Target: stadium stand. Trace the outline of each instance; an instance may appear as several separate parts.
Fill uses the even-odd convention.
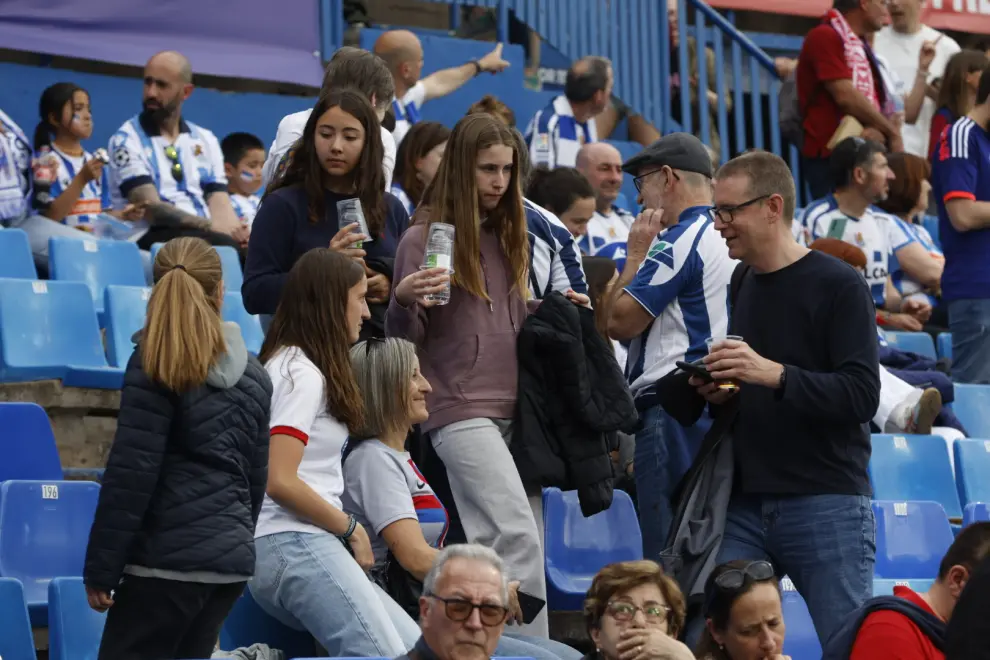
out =
[[[104,289],[109,285],[145,286],[146,279],[139,249],[135,244],[127,241],[87,240],[83,241],[52,237],[49,242],[49,273],[52,280],[61,281],[84,282],[90,290],[101,327],[105,327]]]
[[[58,481],[63,480],[63,472],[50,422],[45,410],[35,403],[5,402],[0,404],[0,482],[16,479],[21,480]]]
[[[50,605],[49,626],[49,660],[96,660],[107,613],[99,613],[90,608],[82,579],[78,577],[59,577],[52,580],[48,587],[48,597]]]
[[[7,660],[36,660],[32,630],[25,602],[23,586],[19,580],[11,578],[0,578],[0,658]]]
[[[900,350],[917,354],[933,359],[937,358],[935,345],[930,334],[923,332],[903,332],[893,331],[885,333],[885,337],[889,345]]]
[[[783,617],[786,627],[786,632],[784,640],[784,653],[797,660],[809,660],[813,658],[820,658],[822,653],[819,639],[806,604],[803,598],[795,589],[793,584],[789,578],[784,578],[781,585],[782,589],[782,605]]]
[[[956,482],[959,498],[964,507],[971,503],[980,502],[990,502],[990,440],[959,439],[954,443]]]
[[[950,519],[957,523],[961,521],[962,511],[945,440],[939,436],[873,434],[872,439],[873,451],[869,468],[875,498],[879,500],[912,501],[929,500],[939,502]]]
[[[0,278],[11,278],[35,280],[38,276],[26,233],[19,229],[10,229],[0,232]]]
[[[242,337],[249,352],[254,355],[259,354],[264,338],[264,333],[258,316],[249,314],[245,309],[242,296],[239,292],[229,290],[225,293],[222,314],[225,321],[237,323],[241,330]]]
[[[990,507],[987,503],[981,502],[975,502],[966,505],[964,509],[963,524],[965,526],[975,522],[990,522]]]
[[[955,400],[952,404],[952,408],[969,433],[970,437],[990,439],[990,386],[984,385],[963,384],[957,383],[955,387]]]
[[[111,285],[106,287],[105,294],[106,324],[106,349],[108,360],[111,366],[125,368],[135,347],[132,337],[144,327],[147,305],[151,291],[149,287]]]
[[[934,579],[937,575],[939,563],[953,540],[953,534],[943,508],[938,502],[908,502],[876,501],[872,504],[876,520],[876,553],[875,576],[879,578],[900,579]]]

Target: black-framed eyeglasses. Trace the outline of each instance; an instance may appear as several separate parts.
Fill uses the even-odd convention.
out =
[[[663,167],[654,170],[633,178],[633,182],[637,193],[641,192],[644,179],[652,175],[663,171]],[[679,175],[672,169],[669,170],[675,180],[680,180]]]
[[[773,195],[766,194],[754,198],[740,204],[734,206],[722,207],[717,206],[712,208],[712,213],[714,217],[724,224],[731,224],[734,220],[734,213],[742,210],[752,205],[767,199]]]
[[[181,183],[184,178],[184,174],[182,164],[180,160],[178,151],[174,145],[167,145],[164,150],[165,157],[172,163],[170,170],[173,177],[177,183]]]
[[[426,596],[444,603],[446,617],[455,622],[463,622],[469,619],[475,609],[479,610],[479,617],[482,624],[487,627],[493,627],[505,622],[508,615],[508,609],[502,606],[490,604],[477,604],[467,600],[458,598],[444,598],[427,592]]]
[[[757,582],[767,581],[775,578],[775,570],[770,562],[763,560],[756,560],[739,569],[730,569],[718,575],[715,579],[715,585],[722,590],[734,591],[743,587],[746,583],[747,579]]]
[[[365,343],[366,345],[366,357],[370,356],[371,350],[371,345],[382,345],[386,343],[386,339],[378,337],[373,337],[368,338]]]
[[[605,609],[611,617],[617,621],[624,622],[632,620],[635,616],[636,612],[642,611],[646,620],[652,623],[658,623],[667,620],[671,608],[666,605],[655,603],[648,605],[644,607],[640,607],[630,602],[621,600],[616,600],[608,603]]]

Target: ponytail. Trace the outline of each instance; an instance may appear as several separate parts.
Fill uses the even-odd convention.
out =
[[[58,128],[49,121],[49,116],[53,114],[60,118],[66,104],[72,102],[75,91],[86,91],[74,83],[60,82],[50,86],[43,91],[39,103],[39,110],[40,120],[34,131],[34,148],[37,152],[43,147],[50,147],[52,143],[52,135]]]
[[[158,253],[154,266],[155,285],[148,306],[141,347],[142,367],[149,378],[174,392],[183,392],[204,384],[210,368],[226,350],[220,313],[222,273],[220,258],[215,249],[201,239],[185,237],[169,241]]]

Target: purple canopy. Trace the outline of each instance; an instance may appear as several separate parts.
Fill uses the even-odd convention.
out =
[[[0,0],[0,44],[8,49],[142,66],[152,54],[162,50],[177,50],[190,59],[195,73],[303,84],[318,87],[323,79],[319,51],[319,3],[315,0],[240,0],[236,2],[218,2],[211,0]]]

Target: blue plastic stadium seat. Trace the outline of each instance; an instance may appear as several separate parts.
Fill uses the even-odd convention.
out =
[[[960,501],[964,506],[971,502],[990,502],[990,440],[981,440],[959,439],[954,444],[956,482]]]
[[[889,331],[885,333],[887,341],[890,346],[899,350],[913,353],[934,359],[938,358],[937,357],[934,343],[930,334],[922,332],[911,332]]]
[[[947,358],[951,360],[952,356],[952,335],[948,332],[943,332],[938,334],[936,342],[937,353],[939,358]]]
[[[247,587],[226,618],[220,633],[220,648],[227,651],[239,648],[245,648],[259,642],[283,650],[288,658],[312,657],[318,653],[314,638],[304,630],[296,630],[285,625],[265,612],[254,600]]]
[[[963,527],[975,522],[990,522],[990,507],[987,503],[981,502],[971,502],[964,507]]]
[[[94,518],[99,492],[99,484],[85,481],[12,481],[0,483],[0,577],[18,578],[23,584],[33,626],[46,626],[48,618],[48,584],[52,578],[81,576],[91,526]]]
[[[116,389],[123,385],[123,369],[108,367],[89,288],[83,283],[0,279],[0,382],[21,382],[61,378],[65,386]]]
[[[96,660],[107,614],[99,613],[89,607],[83,581],[78,577],[59,577],[52,580],[48,589],[48,596],[50,605],[49,628],[49,660]]]
[[[222,314],[224,321],[235,322],[240,326],[243,339],[249,352],[255,356],[259,353],[264,340],[264,334],[259,317],[248,313],[245,308],[241,294],[237,292],[229,291],[225,294]]]
[[[28,480],[61,481],[64,477],[57,448],[49,419],[44,409],[35,403],[5,402],[0,404],[0,482],[13,479]]]
[[[783,653],[796,660],[804,660],[821,659],[822,652],[819,639],[806,604],[802,596],[794,588],[786,578],[782,583],[782,605],[783,619],[786,625],[786,633],[784,641]]]
[[[583,516],[576,491],[563,492],[556,488],[546,488],[543,493],[545,537],[545,564],[549,610],[581,611],[586,593],[598,571],[606,565],[616,562],[642,559],[642,537],[633,502],[624,491],[615,490],[610,508],[589,518]]]
[[[18,580],[11,578],[0,578],[0,658],[7,660],[36,660],[32,630],[24,598],[23,586]]]
[[[914,579],[910,580],[894,579],[886,579],[876,578],[873,582],[873,596],[889,595],[893,595],[895,586],[906,586],[918,593],[924,593],[929,589],[934,581],[933,579]]]
[[[37,272],[27,235],[22,229],[8,229],[0,228],[0,277],[7,278],[28,279],[32,280],[37,279]]]
[[[872,438],[872,453],[869,468],[875,498],[879,500],[906,501],[917,501],[926,500],[939,502],[949,517],[957,523],[962,519],[962,509],[945,440],[941,436],[901,435],[874,434]]]
[[[876,522],[876,561],[874,572],[876,578],[907,579],[934,579],[937,575],[939,563],[953,541],[954,537],[943,508],[938,502],[908,502],[874,501],[873,506]]]
[[[106,351],[111,366],[125,368],[134,349],[133,335],[144,327],[147,305],[152,290],[147,287],[140,287],[111,285],[106,287],[105,296],[106,330]]]
[[[227,246],[214,246],[221,259],[222,271],[222,275],[226,291],[238,292],[241,290],[243,282],[243,273],[238,253],[233,247]],[[158,253],[165,243],[154,243],[151,247],[151,257],[153,262],[156,258]]]
[[[953,411],[964,425],[970,437],[990,439],[990,386],[986,385],[962,384],[954,384],[955,399],[952,405]]]
[[[139,249],[135,242],[91,239],[82,240],[54,237],[49,240],[49,271],[51,280],[83,282],[89,287],[97,313],[103,328],[104,310],[104,290],[107,285],[145,286],[146,282],[145,272]]]

